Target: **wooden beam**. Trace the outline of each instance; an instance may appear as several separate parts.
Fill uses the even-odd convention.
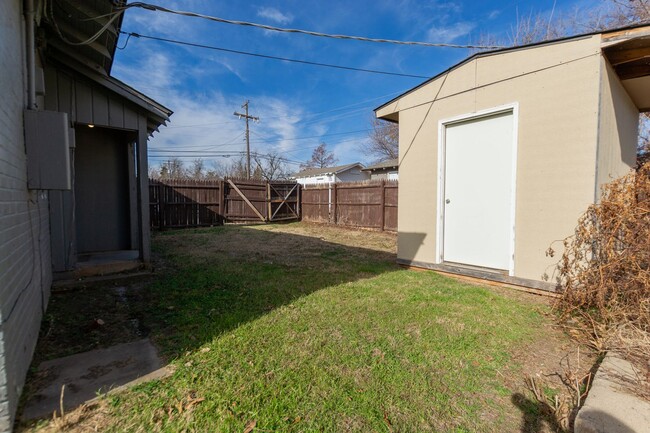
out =
[[[242,198],[245,202],[257,215],[261,220],[261,221],[266,222],[265,218],[264,217],[258,210],[241,191],[229,178],[227,181],[230,185]]]
[[[605,43],[610,43],[621,40],[626,39],[630,39],[636,37],[650,36],[650,25],[641,27],[605,33],[602,36],[602,41]]]
[[[627,63],[650,58],[650,45],[645,47],[641,47],[619,50],[612,49],[606,51],[606,56],[612,65],[616,66]]]
[[[621,80],[625,80],[642,77],[650,75],[650,61],[646,61],[642,63],[640,63],[621,65],[615,68],[618,75]]]

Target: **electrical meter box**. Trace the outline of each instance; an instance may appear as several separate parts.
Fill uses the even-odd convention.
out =
[[[70,134],[75,130],[70,128],[67,113],[48,111],[24,110],[24,117],[25,137],[27,161],[28,188],[42,190],[71,190],[70,148],[72,142]]]

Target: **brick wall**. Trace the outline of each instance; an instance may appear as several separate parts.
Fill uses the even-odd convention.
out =
[[[23,109],[25,105],[24,50],[22,4],[21,0],[2,0],[0,6],[0,273],[0,432],[11,431],[18,401],[37,339],[42,313],[47,303],[51,281],[48,198],[46,191],[28,191],[26,185],[26,162],[23,132]]]

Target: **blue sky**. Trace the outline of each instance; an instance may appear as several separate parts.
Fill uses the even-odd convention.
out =
[[[200,155],[210,167],[213,160],[228,164],[229,158],[210,156],[210,152],[227,152],[233,156],[245,149],[244,122],[233,115],[245,100],[250,100],[250,112],[262,120],[251,125],[251,149],[261,153],[275,151],[292,162],[290,169],[297,170],[297,162],[310,159],[312,150],[324,141],[341,163],[372,162],[372,157],[361,152],[358,146],[367,140],[373,108],[425,80],[339,70],[250,57],[130,37],[126,48],[117,51],[112,74],[173,110],[171,122],[154,135],[150,142],[150,165],[155,166],[172,156],[191,155],[182,159],[189,161]],[[413,0],[335,1],[290,0],[286,1],[180,1],[152,0],[156,5],[238,20],[331,33],[348,34],[378,38],[464,44],[476,43],[485,33],[506,39],[517,21],[517,17],[539,12],[547,14],[569,12],[586,13],[597,2],[584,0],[422,1]],[[126,12],[122,29],[129,32],[281,57],[424,76],[433,76],[471,54],[467,49],[421,47],[326,39],[304,35],[280,33],[133,8]],[[122,34],[118,46],[123,47],[127,38]]]

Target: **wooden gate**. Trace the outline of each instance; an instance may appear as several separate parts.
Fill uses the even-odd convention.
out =
[[[266,222],[296,220],[300,220],[300,187],[296,182],[284,181],[264,181],[235,179],[215,180],[174,179],[170,180],[150,180],[150,201],[151,227],[155,229],[193,227],[221,225],[227,222]]]

